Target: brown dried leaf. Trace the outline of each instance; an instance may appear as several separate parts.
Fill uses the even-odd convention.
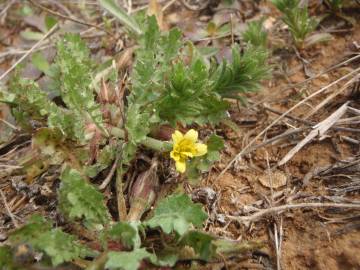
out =
[[[275,189],[283,186],[286,185],[287,179],[286,175],[282,172],[280,171],[276,171],[274,172],[266,172],[262,175],[259,178],[259,182],[264,186],[270,188],[275,188]]]

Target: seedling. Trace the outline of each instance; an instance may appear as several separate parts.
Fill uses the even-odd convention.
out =
[[[329,8],[330,9],[330,13],[326,15],[332,15],[345,21],[350,25],[355,26],[356,24],[356,20],[353,18],[344,14],[343,9],[344,5],[344,1],[342,0],[326,0],[325,3]]]
[[[282,18],[283,22],[287,25],[292,36],[296,47],[300,49],[304,48],[304,44],[305,40],[309,35],[311,33],[315,30],[318,24],[318,21],[309,15],[307,7],[300,7],[300,0],[272,0],[273,4],[282,12]]]
[[[263,20],[259,20],[259,21],[248,22],[248,27],[244,33],[242,35],[244,41],[252,45],[253,46],[261,48],[266,48],[267,42],[267,33],[263,28]]]
[[[343,1],[341,0],[325,0],[326,4],[335,12],[337,12],[341,11],[343,5]]]

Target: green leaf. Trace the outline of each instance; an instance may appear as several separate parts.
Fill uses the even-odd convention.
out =
[[[123,144],[122,155],[122,162],[124,165],[128,165],[135,157],[136,152],[137,148],[136,144],[134,144],[130,142]]]
[[[268,55],[266,51],[256,47],[249,46],[241,56],[240,52],[240,48],[235,44],[232,49],[232,62],[230,65],[224,62],[216,68],[212,75],[213,82],[212,86],[213,90],[219,94],[224,98],[232,98],[237,99],[239,94],[242,94],[255,91],[259,89],[261,80],[267,78],[270,70],[266,63]]]
[[[42,123],[47,122],[48,126],[52,128],[58,128],[66,137],[82,143],[86,142],[89,138],[85,132],[85,126],[90,123],[94,123],[107,136],[107,132],[104,127],[100,105],[95,100],[95,96],[90,86],[92,79],[92,64],[89,51],[85,44],[78,35],[67,34],[64,39],[58,43],[58,53],[54,63],[49,67],[45,60],[39,54],[35,54],[33,60],[34,64],[52,78],[52,86],[56,91],[60,91],[61,96],[67,108],[61,107],[49,100],[46,93],[40,89],[38,85],[33,81],[22,78],[17,74],[10,82],[9,91],[15,97],[11,105],[13,114],[18,122],[24,129],[31,130],[32,128],[29,123],[29,119]]]
[[[136,59],[131,77],[131,91],[128,98],[129,112],[135,111],[137,115],[126,113],[134,118],[148,119],[145,130],[141,130],[143,121],[132,121],[131,129],[139,131],[133,133],[137,139],[132,141],[135,145],[147,134],[153,125],[164,124],[170,124],[174,126],[179,123],[188,125],[196,123],[200,125],[210,123],[215,124],[227,117],[226,112],[231,105],[224,98],[240,99],[239,94],[257,90],[260,86],[260,81],[265,78],[268,73],[269,69],[266,65],[267,53],[263,50],[249,48],[241,57],[239,47],[234,47],[232,63],[223,62],[220,66],[210,67],[206,58],[195,49],[191,43],[184,44],[180,30],[174,29],[167,33],[160,33],[155,16],[145,19],[144,33],[139,39],[139,47],[136,51]]]
[[[224,148],[224,139],[223,141],[222,137],[215,135],[217,134],[212,134],[209,138],[206,143],[208,148],[208,152],[216,151],[220,151],[221,150]]]
[[[0,246],[0,265],[2,268],[0,269],[9,270],[25,270],[25,269],[16,265],[14,261],[11,247],[7,246]]]
[[[24,3],[21,7],[20,11],[19,12],[21,16],[29,16],[33,14],[33,10],[32,9],[29,5],[25,4]]]
[[[189,197],[185,194],[179,194],[175,195],[172,195],[166,198],[159,202],[158,206],[154,209],[154,216],[149,220],[145,223],[152,228],[160,227],[165,233],[169,234],[174,231],[178,233],[179,235],[183,235],[190,227],[192,225],[196,227],[202,227],[203,222],[207,219],[207,215],[202,209],[201,205],[193,203]]]
[[[51,16],[46,16],[45,19],[45,24],[46,28],[48,31],[58,22],[57,19]]]
[[[70,111],[60,107],[48,99],[47,94],[39,88],[38,84],[28,79],[20,78],[17,73],[10,82],[9,91],[10,92],[7,97],[14,95],[11,106],[12,108],[12,112],[18,123],[25,129],[30,129],[29,120],[30,119],[40,122],[45,122],[47,116],[47,123],[50,128],[57,128],[67,137],[72,138],[81,137],[79,130],[83,125],[83,119],[80,119]]]
[[[94,177],[100,173],[103,170],[108,167],[115,158],[115,157],[117,146],[113,144],[108,144],[100,150],[96,160],[96,163],[92,165],[86,167],[86,172],[89,177]]]
[[[288,25],[289,31],[290,31],[295,42],[295,46],[302,47],[304,41],[308,34],[315,30],[318,24],[318,21],[309,15],[308,11],[307,6],[300,6],[300,0],[272,0],[273,4],[283,13],[282,19],[284,23]]]
[[[271,1],[281,12],[285,13],[289,10],[291,10],[299,7],[300,1],[301,0],[271,0]]]
[[[138,223],[119,222],[119,223],[113,225],[111,229],[109,230],[108,234],[110,238],[116,240],[120,240],[123,245],[128,248],[134,248],[136,249],[140,247],[141,243],[141,241],[138,230]]]
[[[249,43],[253,46],[255,47],[266,48],[267,42],[267,34],[263,29],[263,19],[262,19],[258,21],[249,22],[247,28],[245,32],[243,32],[242,36],[245,42]]]
[[[125,126],[129,136],[130,141],[134,143],[135,144],[139,143],[145,139],[147,134],[150,132],[149,124],[149,120],[150,116],[148,113],[141,113],[140,110],[140,106],[136,104],[132,104],[128,107],[127,112],[127,117]]]
[[[172,267],[175,265],[179,258],[179,256],[177,252],[172,250],[170,251],[166,250],[162,250],[159,252],[157,252],[156,257],[154,256],[150,258],[151,262],[155,265],[160,266],[165,266]]]
[[[26,30],[20,32],[20,35],[23,39],[33,41],[38,41],[43,38],[44,34],[40,32],[37,32]]]
[[[48,62],[44,56],[39,52],[37,52],[32,55],[32,64],[39,70],[46,74],[48,73],[50,66]]]
[[[189,246],[193,248],[195,252],[199,257],[201,259],[206,261],[212,258],[216,253],[216,247],[212,242],[215,238],[209,234],[198,231],[190,231],[181,238],[180,244],[185,246]]]
[[[83,257],[88,254],[87,249],[75,243],[75,238],[73,235],[67,234],[63,232],[59,229],[55,229],[41,234],[38,239],[34,240],[32,244],[37,248],[42,251],[46,253],[51,259],[53,266],[58,265],[62,263],[71,261],[76,258]]]
[[[70,110],[78,115],[78,118],[84,118],[83,122],[90,119],[97,127],[105,133],[100,105],[95,101],[95,97],[93,91],[90,87],[92,80],[92,62],[90,58],[90,52],[85,43],[81,39],[79,35],[71,34],[66,34],[64,38],[57,45],[56,67],[58,72],[53,79],[58,82],[62,99]]]
[[[58,129],[44,128],[38,128],[32,138],[32,145],[33,149],[37,150],[42,154],[44,159],[48,160],[49,164],[54,165],[61,165],[66,157],[62,149],[58,147],[62,141],[63,137],[61,133]]]
[[[62,213],[71,220],[84,218],[86,226],[93,227],[100,224],[105,225],[109,223],[110,216],[104,203],[104,196],[93,186],[84,180],[78,171],[66,167],[60,178],[62,180],[59,192],[59,206]]]
[[[139,26],[135,20],[130,16],[120,7],[116,4],[114,0],[99,0],[100,4],[104,8],[112,14],[122,23],[132,31],[138,35],[140,35],[142,32]]]
[[[132,251],[128,252],[109,252],[108,257],[108,259],[105,265],[106,269],[115,270],[137,270],[139,267],[142,260],[148,258],[148,259],[153,256],[155,256],[150,253],[146,251],[147,250],[143,248],[141,249],[136,249]]]
[[[213,134],[207,139],[206,143],[208,150],[206,155],[195,159],[191,159],[188,163],[186,174],[190,181],[193,186],[199,184],[201,173],[209,171],[214,162],[220,160],[220,155],[219,151],[224,148],[224,143],[223,139],[215,134]]]
[[[14,244],[27,243],[31,245],[35,249],[44,253],[51,258],[52,265],[56,266],[64,262],[68,262],[78,258],[83,257],[89,254],[88,249],[79,244],[74,236],[66,233],[57,228],[52,230],[50,223],[46,221],[43,217],[35,215],[31,217],[28,223],[24,226],[12,233],[10,237],[10,242]]]

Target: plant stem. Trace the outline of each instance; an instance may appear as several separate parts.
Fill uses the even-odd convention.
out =
[[[116,178],[116,183],[117,201],[118,213],[119,217],[119,221],[123,221],[127,220],[127,216],[126,205],[125,199],[123,191],[123,185],[122,180],[123,172],[122,165],[120,162],[120,166],[118,168]]]
[[[105,251],[94,260],[86,269],[87,270],[100,270],[104,269],[104,267],[108,258],[108,253],[109,252]]]
[[[140,144],[144,145],[144,146],[157,151],[162,152],[170,151],[172,148],[172,143],[158,140],[150,137],[146,137],[146,139]],[[125,134],[124,130],[121,129],[116,127],[110,127],[109,133],[114,136],[120,138],[124,139],[125,138]]]

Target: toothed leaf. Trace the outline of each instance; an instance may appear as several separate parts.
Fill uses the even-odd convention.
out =
[[[106,269],[115,270],[135,270],[139,269],[140,264],[143,259],[150,258],[154,255],[148,252],[143,248],[141,249],[136,249],[132,251],[128,252],[109,252],[108,257],[108,259],[105,265]]]
[[[104,225],[109,223],[109,214],[105,205],[104,204],[104,196],[93,186],[84,180],[78,171],[67,167],[63,172],[60,178],[62,180],[59,192],[59,204],[61,212],[68,218],[71,220],[78,219],[84,219],[86,225],[92,227],[100,224]]]
[[[31,245],[35,250],[43,252],[51,259],[52,265],[56,266],[62,263],[71,261],[74,259],[83,257],[89,254],[89,250],[78,243],[73,235],[68,234],[57,228],[51,228],[51,224],[42,217],[38,216],[33,216],[26,225],[25,225],[11,234],[10,241],[13,244],[26,243]]]
[[[158,206],[154,209],[154,216],[149,220],[145,223],[152,228],[160,227],[165,233],[169,234],[174,231],[178,233],[179,235],[183,235],[192,225],[196,227],[202,227],[203,222],[207,219],[207,215],[199,204],[194,204],[188,196],[184,194],[178,195],[172,195],[166,198],[159,202]]]

